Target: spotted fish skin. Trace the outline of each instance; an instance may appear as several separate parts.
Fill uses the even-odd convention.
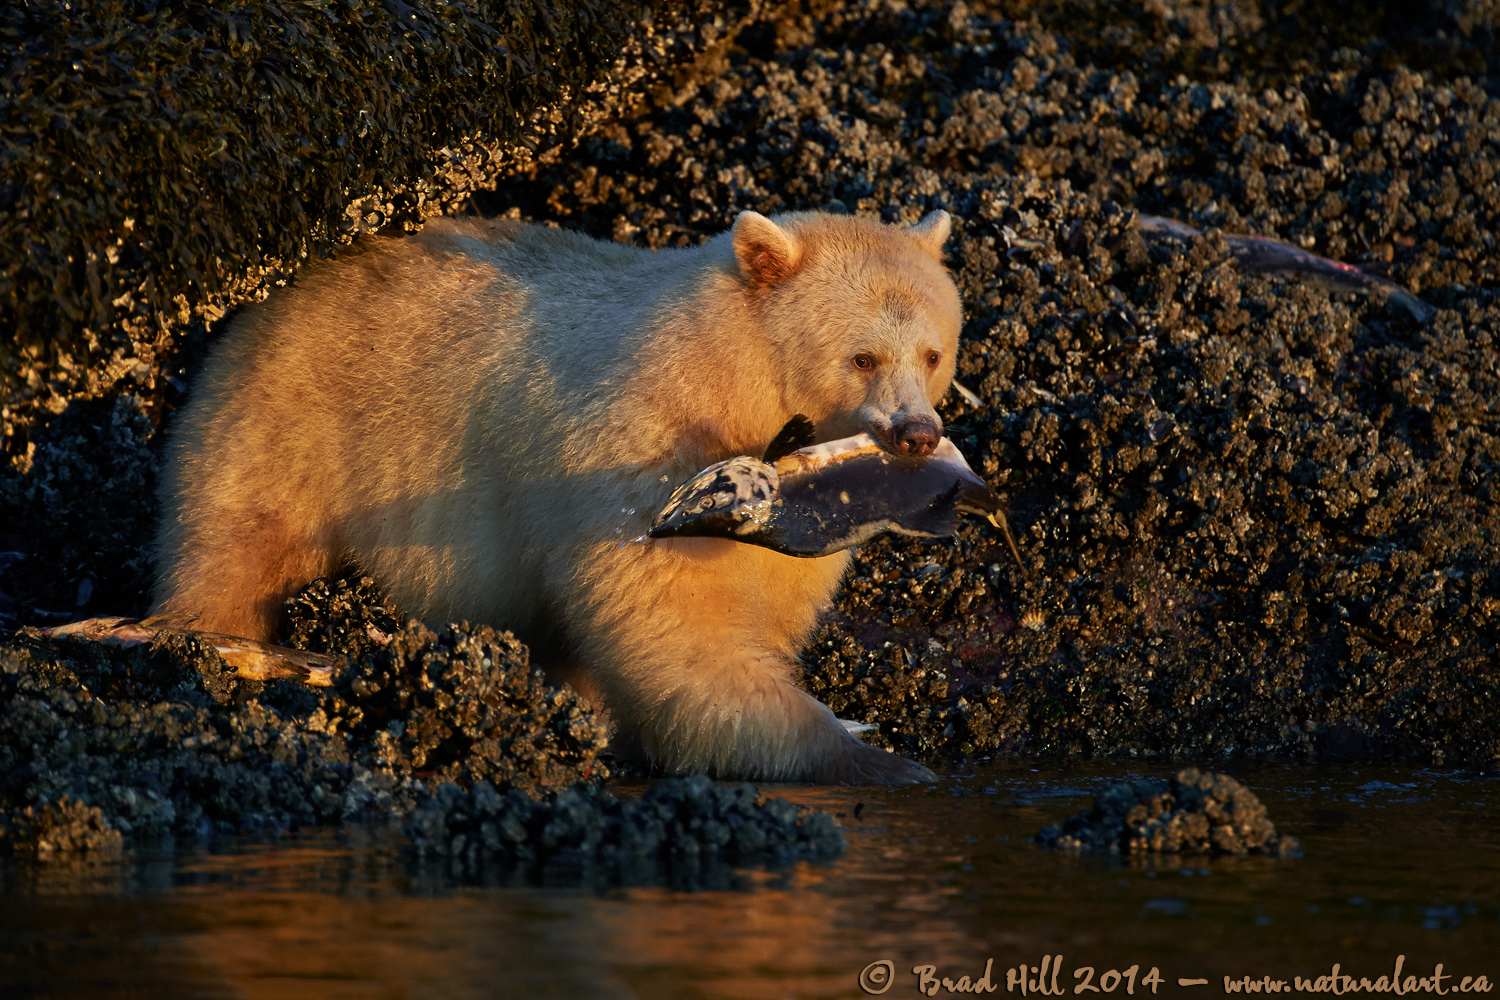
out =
[[[779,491],[779,476],[774,466],[748,456],[739,456],[710,466],[676,489],[666,505],[656,518],[649,533],[651,537],[669,537],[675,535],[699,535],[732,536],[752,531],[767,517]]]
[[[730,538],[796,556],[819,557],[857,545],[885,531],[924,537],[944,537],[956,531],[959,512],[980,513],[994,520],[1001,509],[1001,499],[972,471],[952,442],[944,437],[931,455],[921,458],[896,456],[882,450],[867,434],[803,448],[777,459],[774,465],[743,455],[707,468],[676,490],[650,530],[650,537],[704,536]]]

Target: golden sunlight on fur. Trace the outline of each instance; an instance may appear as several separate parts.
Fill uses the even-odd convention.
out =
[[[352,559],[404,609],[431,621],[464,619],[513,629],[554,677],[568,679],[609,708],[617,745],[674,772],[706,770],[720,777],[891,783],[931,777],[921,766],[861,743],[792,680],[797,653],[837,589],[849,554],[804,560],[718,538],[636,541],[676,485],[713,461],[760,452],[793,414],[808,414],[824,441],[865,429],[890,450],[924,454],[942,434],[933,406],[952,380],[960,320],[960,298],[940,259],[950,220],[938,211],[907,230],[859,218],[810,213],[768,218],[746,211],[729,231],[696,248],[650,252],[537,225],[471,219],[434,221],[412,238],[365,240],[358,251],[306,270],[293,285],[241,314],[215,349],[175,427],[164,485],[156,613],[197,617],[196,628],[274,642],[282,602],[304,584]]]

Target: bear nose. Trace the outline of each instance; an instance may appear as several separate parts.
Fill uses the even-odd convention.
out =
[[[940,436],[937,427],[928,420],[913,420],[897,427],[893,435],[894,450],[896,454],[913,457],[920,457],[930,454],[937,446]]]

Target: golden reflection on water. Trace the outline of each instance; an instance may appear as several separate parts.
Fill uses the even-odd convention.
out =
[[[1382,772],[1364,768],[1242,771],[1281,828],[1303,838],[1302,859],[1142,860],[1131,863],[1044,853],[1025,840],[1036,829],[1082,807],[1103,778],[1124,774],[1122,768],[1006,765],[929,790],[778,789],[789,797],[841,814],[851,845],[839,862],[744,874],[742,891],[677,892],[657,887],[611,889],[457,888],[410,876],[390,850],[353,849],[331,835],[125,866],[12,872],[0,916],[0,996],[327,998],[614,997],[671,998],[859,997],[859,970],[883,958],[897,970],[889,996],[918,996],[913,966],[934,965],[938,976],[981,975],[988,959],[1003,994],[1006,970],[1061,953],[1065,964],[1058,983],[1071,997],[1077,971],[1159,967],[1174,996],[1177,976],[1208,977],[1218,997],[1222,976],[1324,974],[1335,960],[1357,975],[1385,973],[1398,952],[1423,976],[1440,960],[1452,971],[1500,977],[1500,835],[1492,781]]]

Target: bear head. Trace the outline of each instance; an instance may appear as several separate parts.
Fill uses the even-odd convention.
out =
[[[886,225],[871,219],[822,213],[794,213],[771,218],[747,210],[737,217],[731,236],[743,289],[778,356],[787,408],[811,417],[822,441],[865,431],[891,453],[912,456],[929,455],[942,437],[942,423],[934,408],[953,380],[961,318],[960,295],[943,263],[942,249],[951,229],[950,215],[938,209],[910,227]]]

